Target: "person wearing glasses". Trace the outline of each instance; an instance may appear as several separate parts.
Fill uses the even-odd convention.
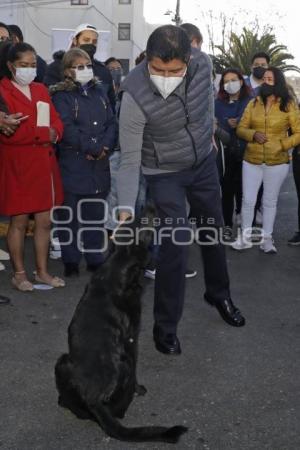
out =
[[[66,277],[79,275],[79,265],[83,249],[88,271],[94,271],[103,263],[103,254],[101,250],[104,234],[103,222],[105,213],[104,202],[109,191],[110,185],[109,154],[114,150],[116,131],[116,121],[108,97],[106,96],[98,79],[94,77],[93,68],[89,55],[84,51],[78,48],[74,48],[65,53],[62,62],[65,80],[50,88],[54,104],[64,124],[64,132],[62,140],[58,145],[59,160],[63,181],[65,198],[64,203],[65,208],[57,211],[58,219],[65,223],[70,222],[62,227],[69,227],[69,231],[57,230],[62,249],[62,260],[64,264]]]
[[[71,48],[79,48],[85,51],[89,55],[93,68],[94,76],[98,78],[101,81],[103,90],[108,97],[114,112],[116,102],[112,76],[110,72],[103,63],[94,58],[97,51],[97,47],[99,39],[99,33],[95,26],[85,23],[79,25],[74,32],[71,44]],[[62,68],[56,64],[57,70],[53,70],[52,62],[48,67],[44,79],[44,83],[49,86],[53,85],[62,80]]]

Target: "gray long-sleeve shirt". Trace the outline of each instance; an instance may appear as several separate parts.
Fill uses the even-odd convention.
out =
[[[139,187],[139,181],[141,165],[141,158],[143,142],[143,135],[146,119],[142,111],[129,93],[125,92],[122,98],[119,121],[119,133],[121,153],[121,164],[117,174],[117,187],[119,207],[130,207],[134,210]],[[142,165],[142,173],[151,175],[171,172],[166,170],[146,168]]]

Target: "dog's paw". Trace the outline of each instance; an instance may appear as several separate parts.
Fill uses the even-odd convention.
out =
[[[146,386],[136,384],[135,388],[135,392],[138,396],[142,396],[146,394],[147,390],[145,387]]]

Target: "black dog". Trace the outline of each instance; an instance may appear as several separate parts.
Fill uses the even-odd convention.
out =
[[[136,373],[139,327],[140,323],[143,272],[148,259],[148,249],[153,234],[148,230],[139,234],[139,242],[126,245],[116,245],[114,252],[94,275],[87,287],[78,305],[68,330],[69,354],[64,354],[58,359],[55,369],[56,383],[59,394],[59,405],[68,408],[79,418],[95,420],[109,436],[126,441],[160,441],[173,443],[177,442],[181,434],[187,431],[186,427],[180,426],[170,427],[154,426],[127,428],[121,425],[117,418],[123,418],[135,394],[143,395],[147,391],[144,387],[137,384]],[[126,226],[129,230],[136,231],[137,223]],[[124,232],[124,226],[118,229]]]

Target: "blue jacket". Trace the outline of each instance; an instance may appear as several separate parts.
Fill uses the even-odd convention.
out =
[[[252,98],[253,97],[248,97],[229,103],[228,101],[217,98],[215,101],[215,116],[218,120],[220,126],[231,134],[234,134],[235,130],[228,125],[228,119],[233,118],[240,120],[247,105]]]
[[[109,100],[103,92],[100,84],[95,78],[84,88],[70,79],[51,87],[51,91],[53,102],[64,124],[64,132],[63,137],[58,146],[59,163],[63,181],[64,189],[68,192],[79,194],[94,194],[108,191],[110,186],[109,153],[113,150],[116,140],[117,131],[115,117],[112,111]],[[88,160],[86,155],[99,156],[104,146],[110,149],[107,156],[100,160]]]
[[[228,123],[229,118],[236,118],[239,122],[241,118],[247,105],[252,98],[251,96],[230,103],[226,100],[216,99],[215,102],[215,117],[217,118],[219,126],[229,133],[233,138],[236,134],[236,130],[230,127]],[[244,151],[246,147],[246,142],[240,139],[238,139],[241,151]]]

